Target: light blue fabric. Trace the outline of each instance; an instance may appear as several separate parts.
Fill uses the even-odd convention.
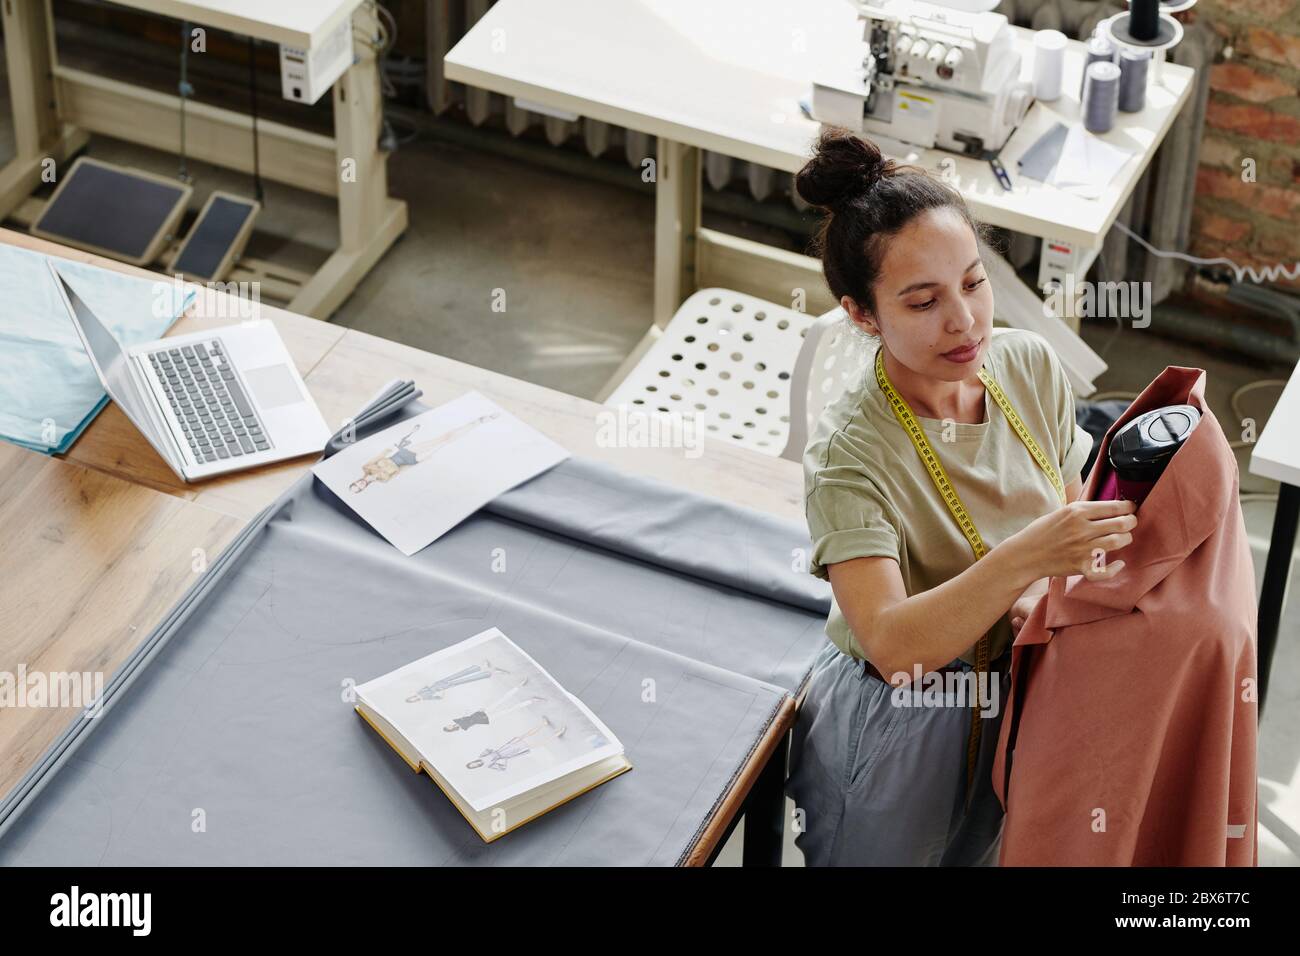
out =
[[[66,451],[108,400],[64,307],[40,253],[0,244],[0,438],[48,455]],[[162,338],[189,300],[171,279],[160,275],[155,282],[82,263],[56,259],[60,272],[123,346],[128,347]]]

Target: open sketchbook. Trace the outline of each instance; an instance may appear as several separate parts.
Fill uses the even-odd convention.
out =
[[[484,840],[490,842],[530,820],[632,768],[618,739],[584,704],[558,684],[535,660],[495,627],[356,687],[356,711],[395,749],[415,772],[427,772]]]

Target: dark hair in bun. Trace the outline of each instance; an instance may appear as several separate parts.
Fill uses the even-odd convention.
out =
[[[810,204],[828,210],[836,210],[851,203],[873,189],[883,177],[897,170],[898,166],[893,161],[885,159],[877,146],[842,129],[830,128],[822,133],[813,156],[797,174],[796,187],[801,197]]]
[[[992,231],[973,219],[960,193],[923,169],[885,159],[876,145],[841,128],[826,128],[820,136],[813,155],[795,177],[796,191],[806,202],[826,212],[813,243],[813,253],[821,258],[828,286],[837,301],[847,295],[870,313],[875,311],[874,286],[878,280],[886,240],[903,229],[917,215],[929,209],[953,207],[971,227],[978,240],[989,242]]]

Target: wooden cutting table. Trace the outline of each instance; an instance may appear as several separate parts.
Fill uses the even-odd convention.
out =
[[[0,442],[0,523],[8,537],[0,556],[0,616],[6,636],[0,642],[0,672],[103,672],[106,680],[252,517],[273,501],[316,461],[306,457],[191,485],[181,482],[115,405],[110,402],[64,456],[51,458]],[[392,378],[412,378],[433,406],[474,388],[575,453],[706,495],[725,488],[730,501],[802,521],[802,479],[799,464],[705,438],[701,455],[687,459],[685,449],[603,447],[597,443],[597,404],[360,332],[263,305],[262,317],[273,320],[327,423],[338,428]],[[796,708],[790,699],[710,822],[690,862],[710,863],[742,812],[747,811],[745,863],[779,862],[782,842],[786,743]],[[78,709],[0,708],[0,796],[7,792],[78,713]],[[158,275],[7,230],[0,230],[1,242],[158,280]],[[217,315],[186,314],[172,328],[171,335],[230,324],[238,306],[201,295],[195,309],[207,307]]]

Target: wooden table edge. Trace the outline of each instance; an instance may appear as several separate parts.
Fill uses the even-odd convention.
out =
[[[721,802],[715,809],[699,838],[687,855],[683,865],[697,867],[706,865],[733,820],[741,813],[744,802],[770,760],[781,744],[783,737],[792,729],[798,708],[795,697],[787,693],[779,705],[775,716],[758,744],[751,753]]]

